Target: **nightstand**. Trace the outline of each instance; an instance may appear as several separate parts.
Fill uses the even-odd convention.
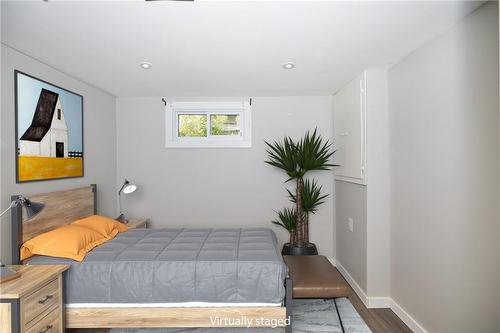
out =
[[[62,273],[71,267],[68,265],[14,265],[9,267],[22,275],[20,277],[6,282],[0,283],[0,313],[1,333],[5,332],[36,333],[40,332],[47,333],[64,333],[63,303],[63,282]]]
[[[126,224],[126,225],[129,229],[144,228],[148,228],[149,220],[149,218],[131,218]]]

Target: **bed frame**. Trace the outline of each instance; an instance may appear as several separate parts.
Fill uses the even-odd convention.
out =
[[[245,317],[252,321],[250,327],[270,327],[278,321],[278,326],[283,327],[286,319],[291,315],[292,291],[292,281],[288,278],[284,281],[285,285],[286,296],[282,306],[272,307],[209,307],[185,308],[181,307],[169,308],[154,307],[148,308],[131,307],[127,308],[65,308],[65,322],[67,328],[132,328],[141,327],[145,328],[196,327],[247,327],[243,325],[213,325],[210,318],[228,318],[232,321]],[[97,213],[97,186],[93,184],[87,187],[30,196],[30,200],[46,204],[44,210],[31,219],[24,218],[21,204],[12,211],[12,246],[13,264],[20,264],[20,247],[26,241],[42,233],[49,231],[78,219]],[[286,325],[285,332],[291,333],[292,325]],[[14,200],[17,196],[11,196]]]

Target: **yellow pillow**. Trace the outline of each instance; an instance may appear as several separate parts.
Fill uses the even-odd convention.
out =
[[[123,232],[128,230],[128,227],[124,224],[114,219],[98,215],[93,215],[86,218],[75,221],[70,225],[79,225],[77,226],[88,228],[97,232],[110,239],[115,237],[119,232]]]
[[[75,225],[66,225],[39,235],[29,240],[22,245],[20,252],[21,260],[24,260],[34,255],[40,255],[73,259],[77,261],[82,261],[87,253],[95,247],[105,242],[110,239],[93,230]]]

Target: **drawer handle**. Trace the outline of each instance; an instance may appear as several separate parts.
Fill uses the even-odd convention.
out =
[[[53,325],[47,325],[46,328],[43,329],[38,332],[40,333],[46,333],[53,328]]]
[[[38,302],[39,304],[43,304],[50,299],[54,298],[53,297],[53,295],[46,295],[45,298],[39,300]]]

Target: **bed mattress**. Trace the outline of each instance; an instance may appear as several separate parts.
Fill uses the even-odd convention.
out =
[[[71,269],[65,272],[65,304],[90,303],[98,304],[111,303],[174,303],[195,302],[218,303],[280,303],[285,296],[284,281],[287,274],[287,268],[282,259],[277,248],[277,240],[273,231],[265,228],[225,229],[168,229],[133,229],[123,233],[89,252],[82,263],[67,259],[39,256],[35,256],[27,260],[29,264],[65,263],[71,265]]]

